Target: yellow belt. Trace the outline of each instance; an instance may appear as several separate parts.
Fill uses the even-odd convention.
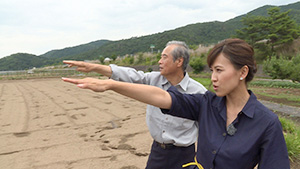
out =
[[[194,159],[195,161],[196,162],[192,162],[182,165],[183,168],[190,166],[195,165],[199,168],[197,169],[204,169],[201,164],[197,162],[196,155]]]

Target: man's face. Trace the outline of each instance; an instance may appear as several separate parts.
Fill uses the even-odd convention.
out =
[[[175,61],[174,63],[173,58],[173,57],[171,53],[175,47],[175,45],[169,45],[162,51],[161,58],[158,62],[159,64],[159,68],[161,75],[166,76],[174,73],[179,70],[178,69],[177,62]]]

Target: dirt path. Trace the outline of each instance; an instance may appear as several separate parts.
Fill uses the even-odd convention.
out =
[[[299,107],[284,105],[277,103],[272,102],[263,100],[260,100],[260,102],[264,104],[267,107],[277,114],[290,118],[294,121],[300,126],[300,107]]]
[[[129,169],[144,168],[152,141],[145,123],[145,105],[112,92],[96,93],[86,90],[80,90],[75,86],[63,82],[59,79],[47,79],[43,80],[38,79],[34,80],[12,81],[1,81],[0,86],[0,168],[11,169],[64,169],[68,168],[77,169],[86,168]]]

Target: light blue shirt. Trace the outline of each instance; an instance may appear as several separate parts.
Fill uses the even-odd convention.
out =
[[[196,142],[198,135],[198,125],[195,121],[183,118],[172,116],[171,115],[163,114],[159,108],[147,104],[146,117],[146,121],[151,135],[155,141],[162,143],[172,143],[177,146],[188,146]],[[159,87],[160,88],[166,90],[171,86],[171,83],[163,76],[158,72],[149,72],[145,73],[142,71],[138,71],[132,68],[127,67],[123,67],[111,64],[112,74],[111,79],[127,82],[145,84]],[[189,77],[188,73],[185,73],[185,75],[181,82],[175,86],[180,92],[189,94],[196,93],[204,94],[207,90],[203,85],[194,80]]]

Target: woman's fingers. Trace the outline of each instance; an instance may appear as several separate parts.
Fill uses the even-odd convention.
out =
[[[80,79],[76,79],[66,78],[62,77],[62,79],[63,81],[75,84],[79,84],[80,83]]]

